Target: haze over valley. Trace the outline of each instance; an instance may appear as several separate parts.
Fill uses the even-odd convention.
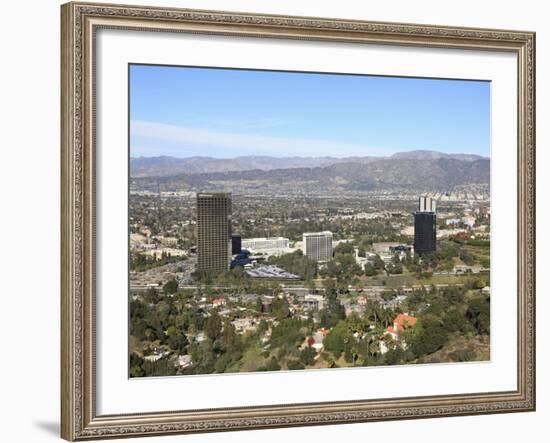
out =
[[[226,159],[203,157],[177,158],[173,157],[139,157],[130,159],[131,189],[135,191],[196,192],[202,190],[242,193],[309,193],[313,194],[328,193],[401,192],[405,191],[443,193],[470,191],[479,194],[489,193],[490,161],[487,157],[469,154],[447,154],[434,151],[408,151],[385,157],[290,157],[248,156]]]

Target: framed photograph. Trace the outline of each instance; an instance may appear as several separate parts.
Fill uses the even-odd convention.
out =
[[[83,3],[62,5],[62,393],[62,437],[70,440],[203,432],[527,411],[535,410],[535,34],[530,32]]]

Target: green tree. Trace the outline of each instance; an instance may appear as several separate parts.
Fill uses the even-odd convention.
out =
[[[364,272],[366,276],[374,276],[378,274],[378,272],[376,268],[370,263],[366,263],[364,267]]]
[[[300,276],[307,281],[314,279],[317,275],[317,262],[308,258],[309,257],[304,256],[301,250],[298,250],[289,254],[284,254],[278,257],[274,256],[269,257],[269,263],[279,266],[289,272]]]
[[[130,377],[141,377],[145,376],[145,372],[142,366],[144,362],[143,358],[142,358],[138,355],[137,354],[132,352],[130,355]]]
[[[267,364],[263,366],[258,369],[260,371],[277,371],[281,369],[281,367],[279,363],[275,357],[271,357],[271,358],[267,363]]]
[[[314,364],[315,362],[316,350],[312,347],[306,346],[306,348],[305,348],[301,351],[300,358],[301,363],[305,366],[310,366]]]
[[[444,326],[442,319],[436,315],[427,315],[423,316],[407,335],[407,343],[410,344],[410,348],[413,353],[417,357],[433,353],[440,349],[447,342],[448,332]]]
[[[188,339],[184,333],[174,326],[172,325],[167,328],[166,334],[166,344],[174,351],[180,353],[184,352],[189,343]]]
[[[345,322],[341,320],[327,335],[323,340],[323,344],[325,349],[333,354],[337,360],[345,349],[347,344],[352,336],[349,331]]]
[[[223,324],[223,329],[219,339],[222,346],[225,350],[229,350],[234,351],[238,348],[240,348],[239,343],[239,337],[233,325],[229,320],[225,320]]]
[[[222,327],[222,322],[219,315],[216,311],[212,311],[211,315],[207,320],[205,324],[204,331],[207,337],[212,340],[216,340],[220,335]]]
[[[298,360],[292,360],[287,363],[287,368],[290,370],[300,370],[305,368],[304,364]]]
[[[352,243],[350,242],[344,242],[340,243],[335,247],[333,251],[335,255],[338,254],[354,254],[354,247]]]
[[[178,284],[176,280],[174,279],[170,280],[163,286],[163,292],[166,294],[173,294],[177,292],[178,290]]]
[[[482,295],[473,298],[469,301],[466,313],[466,316],[479,335],[488,335],[490,332],[490,306],[489,297]]]
[[[289,304],[285,298],[280,299],[278,297],[273,300],[271,307],[273,315],[279,320],[281,320],[290,316]]]
[[[406,355],[404,350],[398,346],[394,349],[390,349],[384,356],[384,360],[387,365],[395,365],[400,364],[405,362]]]

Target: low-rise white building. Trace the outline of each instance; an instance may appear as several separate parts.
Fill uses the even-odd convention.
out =
[[[472,229],[476,222],[476,218],[472,216],[466,216],[462,218],[462,220],[463,224],[470,227]]]
[[[388,253],[391,252],[391,249],[397,247],[401,245],[401,243],[397,242],[377,242],[372,245],[374,251],[379,254],[384,252]]]
[[[258,238],[242,239],[242,248],[251,250],[256,251],[275,250],[280,249],[289,249],[289,239],[282,237],[270,237],[268,238]]]
[[[187,256],[187,252],[184,250],[172,248],[157,248],[155,249],[145,250],[144,254],[155,258],[156,259],[160,259],[163,255],[175,257],[180,257]]]
[[[323,295],[313,294],[306,294],[304,298],[304,300],[303,304],[305,309],[312,310],[324,310],[325,298]]]
[[[232,321],[231,323],[234,327],[236,331],[236,332],[241,334],[249,331],[253,331],[256,330],[257,326],[256,320],[252,318],[240,318]]]
[[[176,365],[182,369],[192,366],[193,363],[191,355],[186,354],[188,355],[180,355],[177,360]]]

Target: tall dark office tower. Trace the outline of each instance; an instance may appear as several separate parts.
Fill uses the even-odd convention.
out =
[[[420,254],[428,252],[432,252],[436,250],[436,223],[435,202],[429,197],[420,197],[419,204],[419,210],[414,213],[414,252]]]
[[[240,254],[242,249],[242,240],[241,235],[237,235],[235,234],[231,236],[232,250],[232,252],[231,250],[232,255]]]
[[[197,200],[198,264],[198,272],[214,275],[227,271],[229,268],[231,256],[231,215],[232,211],[231,204],[231,194],[227,193],[197,193]]]

